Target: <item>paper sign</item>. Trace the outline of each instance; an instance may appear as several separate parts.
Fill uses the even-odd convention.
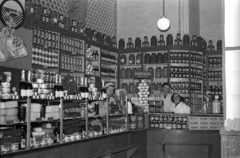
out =
[[[135,71],[133,75],[135,77],[133,78],[140,79],[152,79],[153,77],[153,75],[151,71]]]

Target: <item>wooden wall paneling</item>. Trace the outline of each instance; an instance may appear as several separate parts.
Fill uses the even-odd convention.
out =
[[[131,133],[130,140],[130,144],[136,146],[137,146],[137,151],[133,154],[132,158],[146,158],[147,154],[147,149],[146,151],[147,145],[147,130],[142,130],[138,131],[132,131]]]

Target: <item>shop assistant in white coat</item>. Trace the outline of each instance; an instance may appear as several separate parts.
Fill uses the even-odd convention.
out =
[[[163,110],[164,108],[164,112],[173,112],[174,106],[174,104],[171,99],[172,95],[170,92],[171,86],[169,83],[165,83],[162,85],[163,91],[162,98],[164,103]]]
[[[178,93],[173,93],[171,99],[173,103],[174,101],[174,106],[172,110],[174,113],[190,113],[190,107],[184,103],[184,98]]]

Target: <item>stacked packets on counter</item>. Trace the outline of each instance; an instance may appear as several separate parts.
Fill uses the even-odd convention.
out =
[[[148,102],[148,98],[150,93],[149,90],[149,86],[147,82],[145,81],[147,80],[142,80],[140,84],[139,82],[137,89],[138,87],[138,93],[140,106],[141,106],[145,107],[145,111],[147,110],[148,112],[148,107],[149,103]]]
[[[5,124],[9,121],[12,121],[12,123],[17,123],[18,121],[18,105],[17,101],[8,101],[6,102],[0,102],[0,124]]]

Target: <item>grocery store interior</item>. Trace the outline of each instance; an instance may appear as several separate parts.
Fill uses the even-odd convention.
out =
[[[0,158],[156,158],[240,158],[240,90],[240,35],[240,0],[63,0],[0,0],[0,154]]]

